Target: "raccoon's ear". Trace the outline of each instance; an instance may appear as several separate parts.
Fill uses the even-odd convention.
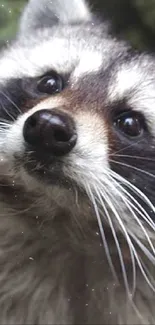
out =
[[[85,22],[91,20],[91,14],[84,0],[29,0],[29,1],[21,18],[19,35],[25,33],[33,31],[37,28],[41,28],[50,27],[56,24],[69,24],[77,22]]]

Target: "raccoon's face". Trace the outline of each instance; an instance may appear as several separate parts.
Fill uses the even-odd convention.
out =
[[[21,32],[19,38],[13,46],[3,54],[0,63],[0,107],[1,129],[0,138],[1,170],[5,169],[10,175],[10,182],[15,181],[18,186],[24,186],[25,191],[46,193],[51,201],[63,206],[76,212],[85,200],[88,218],[97,218],[103,236],[102,220],[108,224],[113,232],[117,228],[125,235],[129,244],[133,247],[133,241],[146,253],[150,259],[154,260],[153,245],[150,238],[155,239],[155,227],[154,223],[155,183],[154,179],[155,163],[155,62],[153,58],[135,54],[122,43],[118,43],[106,35],[106,27],[98,25],[92,21],[91,15],[82,1],[72,1],[72,8],[68,8],[68,1],[53,1],[53,5],[47,0],[46,5],[47,12],[43,12],[44,2],[40,8],[37,1],[31,0],[22,20]],[[59,14],[59,21],[52,18]],[[144,240],[146,247],[140,240]],[[147,246],[151,247],[150,253]],[[64,7],[61,12],[62,3]]]

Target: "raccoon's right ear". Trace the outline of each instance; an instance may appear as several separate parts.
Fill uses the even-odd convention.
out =
[[[21,18],[19,35],[34,31],[38,28],[50,27],[57,24],[68,24],[82,22],[86,22],[91,20],[91,14],[84,0],[29,0],[29,1]]]

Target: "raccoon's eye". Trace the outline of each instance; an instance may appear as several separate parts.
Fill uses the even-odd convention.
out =
[[[114,126],[116,127],[122,132],[126,135],[132,137],[136,137],[141,136],[145,128],[145,123],[143,118],[141,114],[140,114],[136,112],[128,111],[126,112],[125,112],[116,117],[116,118],[114,121]]]
[[[54,72],[52,72],[47,75],[43,76],[37,83],[37,90],[42,93],[47,94],[55,94],[61,92],[63,88],[63,81],[61,77],[61,76]]]

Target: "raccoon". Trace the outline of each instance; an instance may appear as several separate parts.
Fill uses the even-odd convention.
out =
[[[97,19],[83,0],[30,0],[22,14],[16,39],[0,55],[0,267],[0,324],[6,325],[21,324],[38,325],[49,324],[155,324],[155,145],[155,58],[151,54],[135,52],[126,42],[117,40],[109,31],[109,25]]]

